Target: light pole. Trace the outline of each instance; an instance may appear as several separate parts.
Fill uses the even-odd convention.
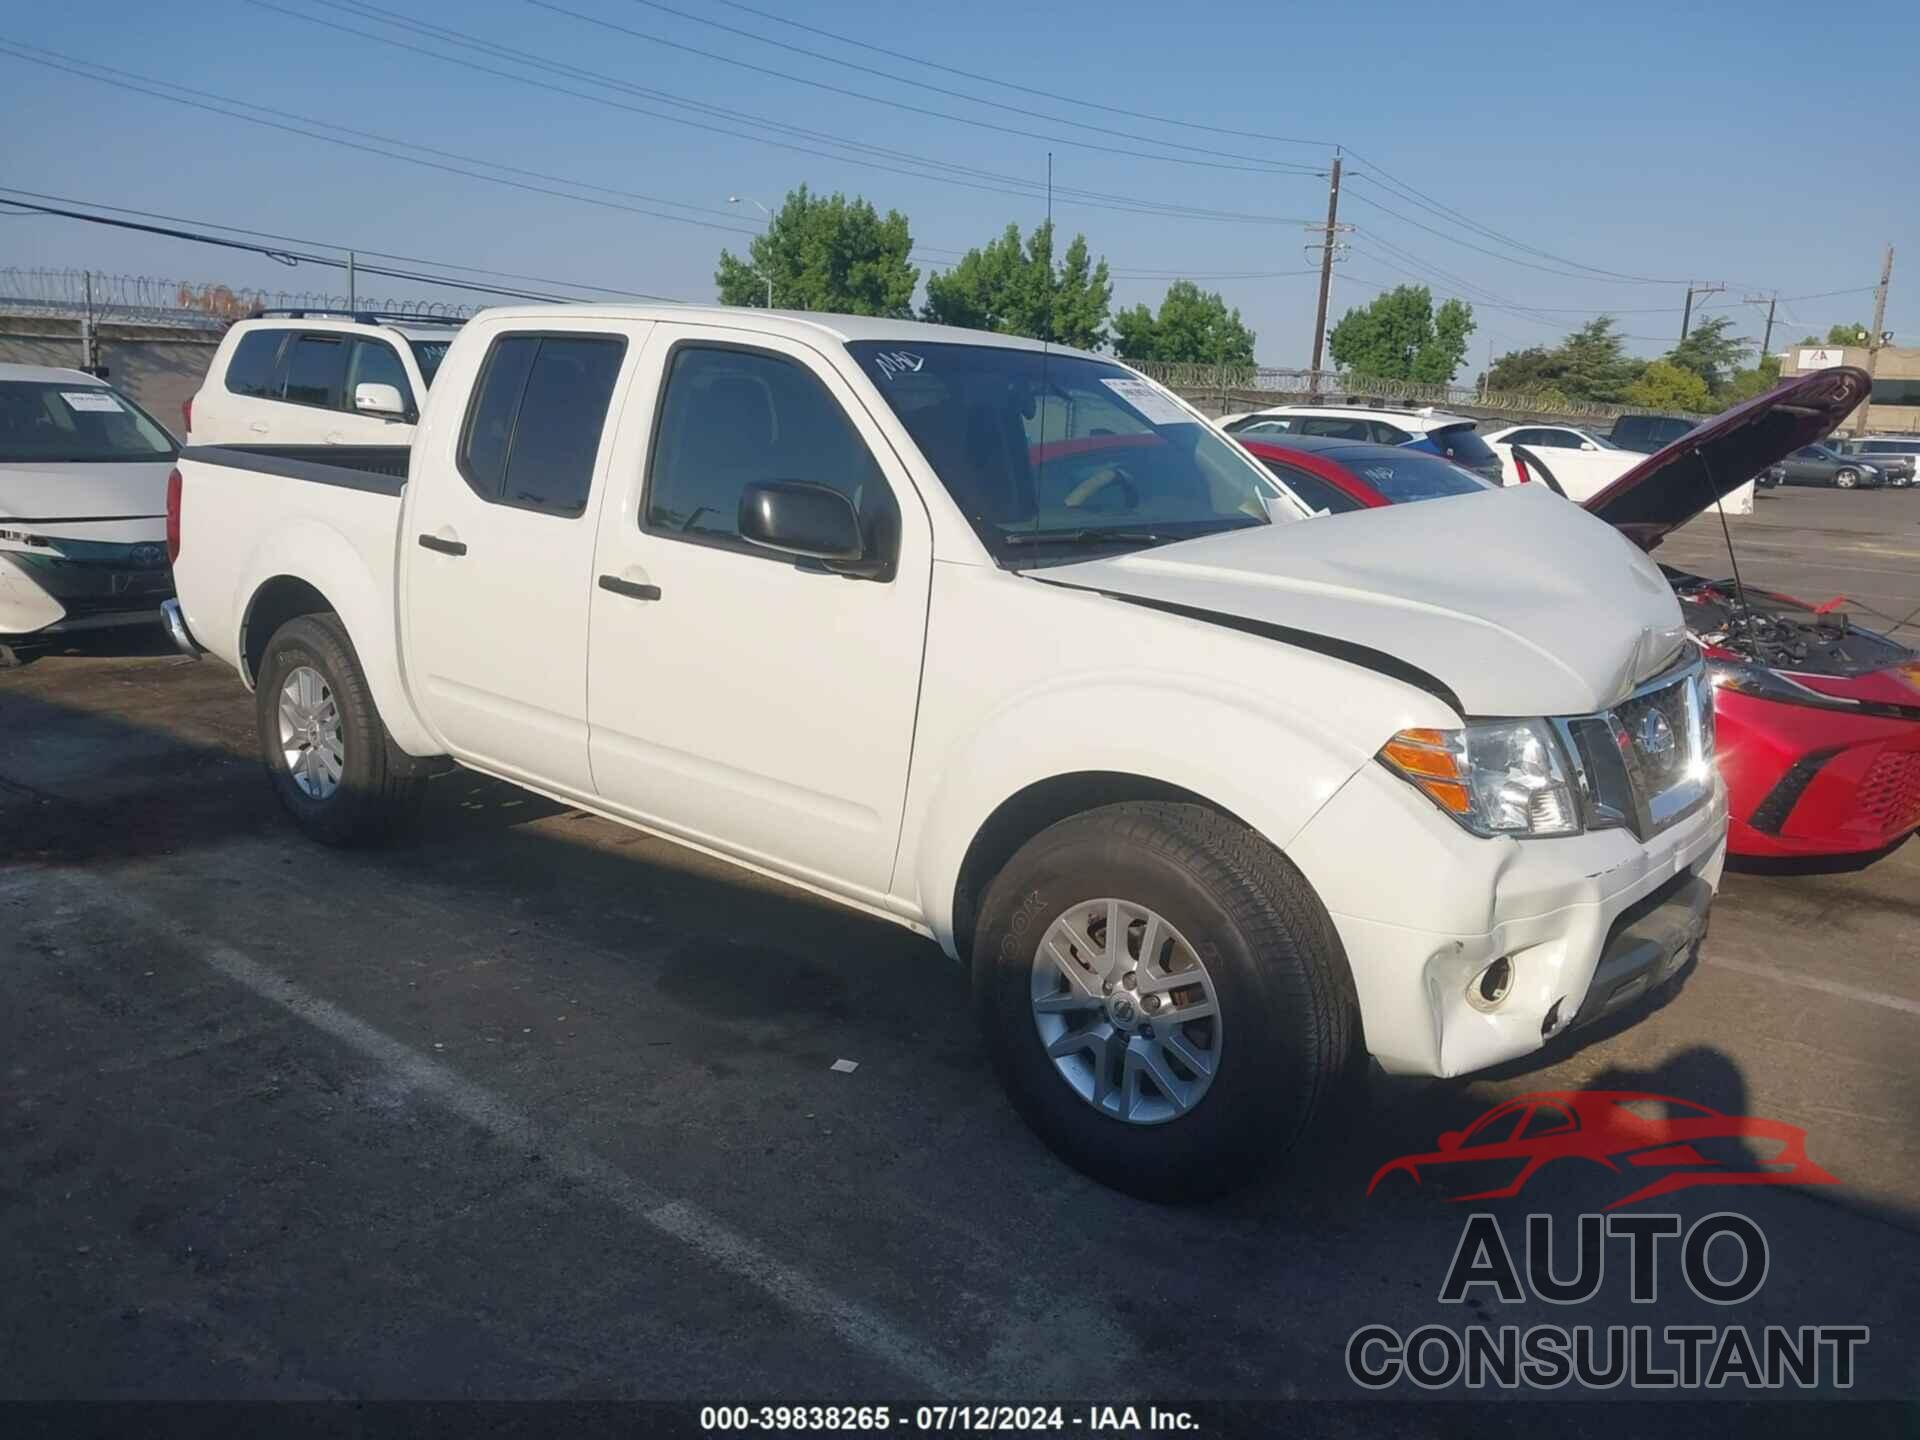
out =
[[[759,210],[770,224],[773,215],[765,205],[755,199],[738,195],[730,195],[727,202],[731,205],[737,205],[744,202],[752,205]],[[760,271],[752,271],[766,284],[767,308],[773,308],[773,285],[771,277]]]

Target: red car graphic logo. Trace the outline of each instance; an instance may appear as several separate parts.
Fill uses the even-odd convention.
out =
[[[1422,1172],[1452,1166],[1451,1175],[1468,1180],[1473,1192],[1450,1196],[1454,1203],[1515,1196],[1547,1165],[1561,1160],[1584,1160],[1630,1182],[1645,1173],[1648,1182],[1603,1207],[1609,1210],[1695,1186],[1834,1184],[1837,1179],[1806,1157],[1804,1130],[1766,1118],[1726,1115],[1691,1101],[1634,1091],[1535,1092],[1501,1102],[1464,1129],[1440,1135],[1434,1153],[1403,1155],[1380,1167],[1368,1185],[1369,1196],[1390,1175],[1401,1174],[1420,1184]]]

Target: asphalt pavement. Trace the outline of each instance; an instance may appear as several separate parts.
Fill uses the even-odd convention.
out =
[[[1920,1295],[1920,850],[1839,874],[1729,876],[1701,964],[1665,1002],[1490,1075],[1455,1082],[1373,1079],[1287,1167],[1225,1202],[1174,1210],[1125,1199],[1066,1170],[1026,1133],[990,1077],[959,969],[914,936],[497,783],[456,772],[434,781],[418,835],[384,852],[334,852],[305,842],[280,816],[255,759],[251,701],[230,671],[161,648],[95,643],[0,675],[0,1399],[1001,1400],[1351,1401],[1344,1346],[1357,1327],[1458,1322],[1437,1295],[1469,1211],[1432,1184],[1366,1192],[1385,1159],[1425,1150],[1508,1094],[1583,1088],[1644,1090],[1799,1126],[1833,1185],[1687,1190],[1654,1206],[1692,1220],[1730,1208],[1753,1218],[1769,1243],[1765,1287],[1732,1315],[1696,1300],[1670,1266],[1656,1306],[1635,1306],[1619,1269],[1577,1316],[1539,1301],[1467,1303],[1482,1323],[1868,1325],[1849,1398],[1914,1399]],[[1899,619],[1920,606],[1920,495],[1784,491],[1731,523],[1746,579],[1818,599],[1845,592]],[[1599,1178],[1492,1206],[1518,1235],[1529,1210],[1571,1219],[1617,1198]],[[1658,558],[1709,572],[1718,522],[1689,526]],[[1560,1410],[1554,1430],[1600,1433],[1604,1410]]]

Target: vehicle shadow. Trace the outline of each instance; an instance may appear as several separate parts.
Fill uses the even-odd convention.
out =
[[[0,639],[0,672],[23,669],[54,658],[132,658],[173,655],[178,653],[163,628],[157,622],[151,625],[130,626],[41,637],[29,636],[10,640]]]

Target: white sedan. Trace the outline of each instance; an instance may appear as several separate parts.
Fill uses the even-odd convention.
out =
[[[158,623],[160,603],[173,593],[166,539],[166,490],[178,449],[166,430],[124,396],[85,371],[0,364],[0,642],[133,623]]]
[[[1647,458],[1644,454],[1618,446],[1606,438],[1581,426],[1526,424],[1505,427],[1482,437],[1500,459],[1505,483],[1512,486],[1522,480],[1513,458],[1513,446],[1521,446],[1535,454],[1570,500],[1581,503],[1592,498]],[[1754,487],[1750,482],[1726,495],[1722,508],[1729,514],[1752,514]]]

